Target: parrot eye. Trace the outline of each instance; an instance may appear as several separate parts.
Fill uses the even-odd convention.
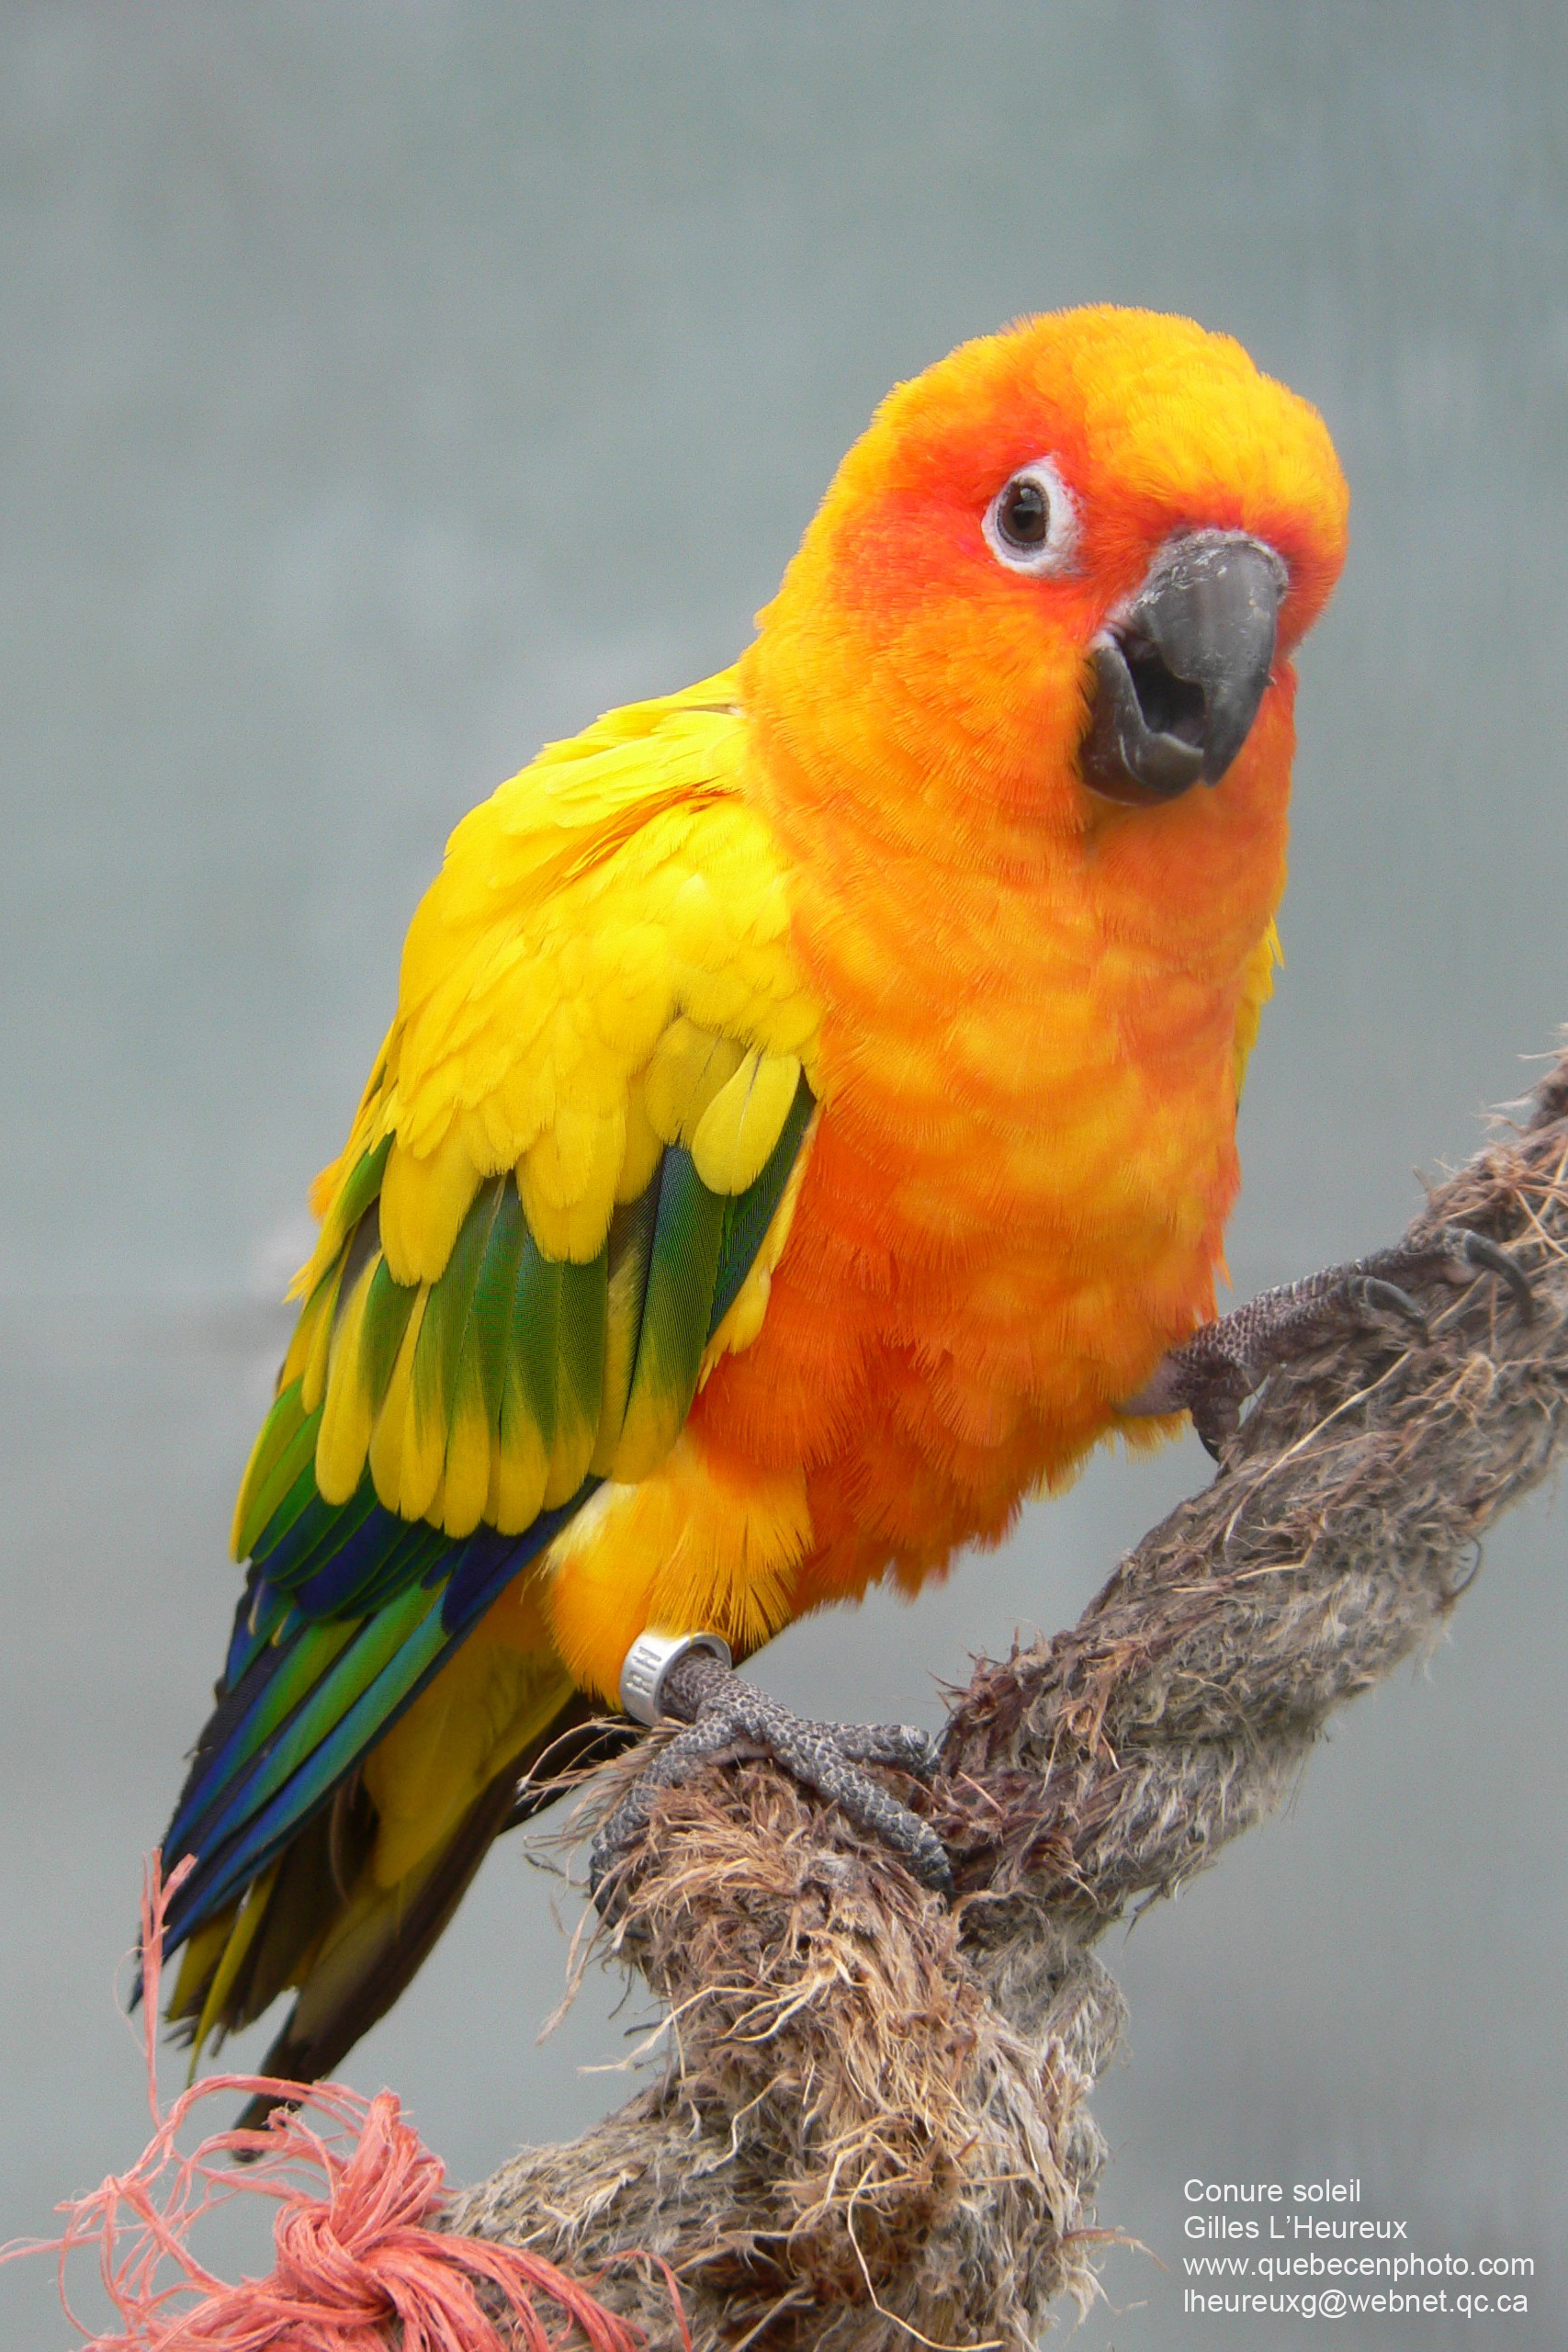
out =
[[[1043,458],[1017,471],[1004,485],[987,508],[983,526],[984,535],[994,555],[1009,569],[1034,575],[1057,573],[1066,569],[1077,539],[1076,506],[1055,464]]]

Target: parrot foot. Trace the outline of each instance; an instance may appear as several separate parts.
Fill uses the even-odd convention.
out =
[[[711,1651],[690,1648],[663,1672],[659,1694],[665,1712],[688,1726],[661,1747],[594,1840],[589,1864],[591,1888],[602,1912],[613,1912],[612,1881],[646,1829],[660,1791],[685,1781],[708,1763],[728,1757],[766,1756],[805,1787],[839,1804],[852,1822],[870,1832],[899,1858],[919,1883],[950,1893],[953,1883],[945,1849],[931,1829],[859,1768],[877,1764],[927,1781],[937,1768],[937,1747],[927,1736],[905,1724],[838,1724],[807,1720],[739,1677]]]
[[[1533,1318],[1536,1302],[1529,1278],[1506,1249],[1467,1227],[1451,1225],[1417,1242],[1406,1242],[1268,1291],[1202,1328],[1164,1359],[1148,1383],[1119,1408],[1126,1414],[1151,1415],[1188,1410],[1205,1449],[1218,1461],[1239,1424],[1243,1406],[1270,1371],[1303,1354],[1348,1320],[1360,1323],[1392,1317],[1409,1328],[1424,1342],[1429,1334],[1426,1311],[1405,1284],[1442,1279],[1460,1287],[1488,1274],[1506,1283],[1524,1320]]]

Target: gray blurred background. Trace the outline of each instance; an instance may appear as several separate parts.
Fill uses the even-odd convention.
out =
[[[134,2158],[146,2128],[138,2050],[115,2005],[143,1854],[161,1829],[219,1659],[234,1589],[224,1550],[231,1496],[271,1379],[309,1175],[336,1150],[391,1002],[400,933],[457,817],[548,736],[713,669],[739,650],[840,455],[891,381],[1019,311],[1104,297],[1184,311],[1231,333],[1325,413],[1354,487],[1353,553],[1337,604],[1305,652],[1287,969],[1253,1069],[1232,1268],[1243,1292],[1392,1237],[1418,1198],[1412,1170],[1463,1157],[1566,1017],[1563,679],[1568,652],[1568,18],[1559,5],[1192,0],[519,6],[13,0],[0,16],[0,745],[6,800],[0,1270],[2,1413],[0,2234],[48,2227],[51,2201]],[[1357,2346],[1551,2346],[1565,2340],[1564,1606],[1561,1523],[1545,1502],[1509,1522],[1432,1668],[1360,1704],[1311,1765],[1289,1815],[1105,1951],[1132,2002],[1128,2058],[1097,2101],[1116,2152],[1100,2215],[1153,2251],[1112,2253],[1087,2352],[1314,2340],[1292,2324],[1181,2316],[1183,2179],[1361,2175],[1367,2211],[1405,2218],[1418,2249],[1533,2256],[1529,2318],[1349,2323]],[[541,2049],[577,1907],[506,1841],[430,1966],[346,2070],[367,2091],[390,2082],[457,2177],[478,2177],[519,2142],[567,2133],[623,2096],[626,2025],[599,1979]],[[800,1625],[766,1655],[761,1679],[813,1712],[937,1718],[933,1677],[1080,1608],[1124,1544],[1206,1470],[1192,1442],[1151,1465],[1111,1461],[922,1600]],[[0,2273],[0,2341],[18,2351],[65,2340],[46,2265]],[[217,2257],[265,2262],[231,2231]]]

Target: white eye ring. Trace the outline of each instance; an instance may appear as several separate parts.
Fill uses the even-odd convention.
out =
[[[1054,461],[1043,457],[1016,470],[988,504],[983,522],[983,534],[995,558],[1009,570],[1035,576],[1058,574],[1069,569],[1077,540],[1077,512],[1076,503]],[[1038,516],[1042,534],[1032,539],[1017,528],[1020,519],[1032,523]]]

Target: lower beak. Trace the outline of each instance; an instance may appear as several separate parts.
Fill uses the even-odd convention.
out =
[[[1283,561],[1267,544],[1246,534],[1214,530],[1193,533],[1176,541],[1157,559],[1143,586],[1090,645],[1094,673],[1092,718],[1080,748],[1083,776],[1093,790],[1121,802],[1147,803],[1175,798],[1201,778],[1213,785],[1225,774],[1247,737],[1269,680],[1275,650],[1278,610],[1288,581]]]

